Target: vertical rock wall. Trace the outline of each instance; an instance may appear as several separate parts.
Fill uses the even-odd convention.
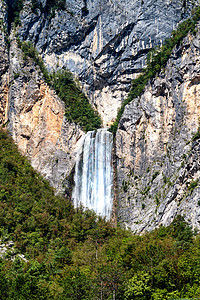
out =
[[[70,174],[75,164],[76,148],[76,144],[83,133],[77,125],[68,122],[65,117],[65,109],[64,104],[57,96],[54,91],[50,89],[44,81],[39,69],[31,59],[24,60],[22,51],[17,46],[15,39],[11,34],[9,80],[10,78],[9,99],[8,128],[14,140],[17,144],[22,154],[27,156],[30,160],[33,167],[41,173],[51,184],[59,192],[67,190],[68,186],[66,179]]]
[[[200,35],[198,31],[196,37],[188,36],[180,46],[175,48],[164,71],[146,86],[144,94],[139,98],[135,99],[126,107],[120,122],[116,138],[116,153],[118,160],[118,171],[119,203],[118,218],[135,231],[139,232],[152,229],[161,224],[169,225],[177,214],[182,214],[194,227],[200,228],[200,194],[199,179],[200,173],[199,156],[200,144],[199,139],[193,139],[194,135],[198,132],[200,124]]]
[[[116,138],[117,171],[119,192],[118,213],[118,220],[138,232],[152,229],[161,224],[168,225],[178,213],[184,214],[194,227],[199,228],[200,208],[199,171],[199,140],[192,137],[199,129],[199,98],[200,94],[199,77],[199,58],[200,38],[198,33],[196,37],[188,36],[182,45],[175,49],[164,72],[149,83],[141,97],[134,100],[127,106],[120,122]],[[100,1],[66,0],[66,11],[55,11],[54,15],[47,15],[44,9],[32,9],[31,0],[25,0],[23,9],[20,15],[21,25],[15,31],[22,40],[30,40],[37,48],[50,71],[62,67],[70,69],[78,78],[91,101],[101,114],[105,125],[113,121],[116,116],[118,108],[130,89],[131,80],[139,74],[144,66],[146,54],[153,46],[162,44],[163,40],[168,37],[179,22],[190,14],[193,6],[199,2],[188,1],[185,8],[182,1],[156,0],[133,1],[124,0]],[[64,105],[52,90],[46,85],[38,68],[32,60],[24,61],[21,51],[17,46],[13,29],[10,38],[10,48],[7,43],[7,8],[4,1],[0,0],[0,125],[6,124],[23,155],[28,156],[34,168],[43,174],[58,191],[63,191],[68,188],[67,178],[74,167],[77,144],[83,133],[77,125],[67,122],[64,113]],[[46,1],[41,1],[43,8]]]
[[[146,54],[153,46],[162,44],[163,40],[171,35],[172,31],[180,21],[190,15],[194,2],[190,1],[186,1],[187,4],[185,8],[182,0],[110,0],[65,1],[67,10],[56,12],[54,17],[45,14],[45,11],[38,9],[33,12],[31,8],[31,0],[26,0],[21,15],[21,19],[22,25],[19,29],[19,34],[21,39],[33,42],[43,57],[49,69],[54,69],[58,67],[64,67],[72,71],[78,78],[89,97],[91,102],[98,110],[102,117],[104,122],[104,126],[114,120],[118,109],[130,89],[131,81],[134,78],[140,73],[145,64],[145,60]]]
[[[8,69],[9,65],[8,54],[8,42],[7,21],[7,7],[5,2],[4,1],[0,1],[0,126],[4,123],[6,122],[7,118],[8,95],[8,86],[9,82],[8,81]]]

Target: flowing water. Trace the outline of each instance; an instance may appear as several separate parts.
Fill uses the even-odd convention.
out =
[[[113,139],[112,134],[105,129],[100,129],[96,131],[91,131],[86,134],[82,143],[78,150],[76,160],[75,175],[74,179],[75,185],[72,196],[75,207],[79,207],[81,204],[85,207],[92,209],[98,214],[102,216],[106,216],[108,220],[111,216],[113,197],[113,178],[112,155],[112,151]]]

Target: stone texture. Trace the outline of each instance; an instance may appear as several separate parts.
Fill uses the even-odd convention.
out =
[[[187,1],[187,8],[184,9],[182,1],[172,0],[108,0],[87,0],[87,11],[84,0],[67,0],[66,3],[67,10],[56,12],[54,18],[50,18],[38,9],[36,14],[31,11],[31,0],[25,0],[24,9],[21,15],[21,19],[22,25],[19,30],[20,38],[24,40],[28,40],[32,41],[40,52],[49,69],[53,69],[59,67],[65,67],[70,70],[77,76],[80,81],[82,86],[88,95],[92,103],[96,106],[104,121],[104,126],[115,119],[119,107],[129,91],[132,79],[140,73],[145,64],[145,58],[146,54],[151,47],[162,44],[165,38],[170,36],[171,32],[181,20],[189,15],[192,8],[192,1]]]
[[[159,225],[169,225],[177,214],[183,214],[194,228],[200,229],[200,190],[199,186],[200,166],[199,162],[200,140],[193,142],[193,136],[199,130],[200,104],[200,35],[199,30],[196,37],[188,36],[182,45],[174,49],[170,59],[164,71],[147,85],[143,94],[140,98],[134,100],[126,107],[120,122],[116,137],[116,147],[119,194],[119,200],[118,219],[134,231],[141,232],[152,229]]]
[[[12,241],[4,241],[0,240],[0,258],[11,260],[13,261],[14,260],[17,258],[21,258],[19,259],[26,262],[28,262],[28,261],[23,254],[19,254],[17,250],[17,249],[14,248],[14,242]]]
[[[200,102],[200,37],[198,32],[197,37],[188,36],[182,45],[175,48],[165,70],[146,86],[144,94],[139,98],[134,100],[127,106],[120,122],[116,138],[117,181],[119,193],[118,202],[118,221],[138,233],[153,229],[161,224],[168,225],[179,212],[195,227],[200,231],[200,189],[199,185],[200,145],[199,139],[193,142],[192,138],[199,128]],[[145,65],[145,56],[149,49],[156,45],[160,45],[182,19],[186,18],[191,12],[193,1],[187,1],[187,9],[184,10],[182,1],[172,0],[87,0],[87,10],[84,0],[66,0],[66,11],[55,12],[55,16],[51,18],[39,10],[32,12],[30,0],[25,0],[23,10],[20,15],[21,25],[16,31],[22,40],[29,40],[37,47],[49,70],[64,67],[70,69],[79,80],[91,101],[101,114],[106,125],[115,119],[118,108],[130,89],[131,80],[137,76]],[[17,46],[12,30],[9,55],[6,42],[7,18],[5,2],[0,0],[0,18],[5,26],[0,28],[0,125],[5,123],[23,155],[27,156],[34,168],[46,177],[58,192],[69,191],[69,183],[68,178],[73,171],[77,146],[83,133],[79,126],[68,122],[64,115],[64,105],[52,90],[46,85],[38,68],[32,60],[24,61],[23,55]],[[42,6],[45,7],[46,0],[41,0]]]
[[[23,155],[25,155],[30,159],[32,166],[44,176],[58,192],[64,191],[67,187],[66,177],[70,175],[75,163],[76,147],[77,142],[83,133],[77,125],[68,122],[64,116],[65,112],[64,104],[56,95],[54,91],[50,89],[44,81],[37,66],[30,59],[24,62],[22,52],[17,47],[15,39],[11,37],[10,54],[10,78],[9,101],[9,112],[8,116],[9,120],[8,128]]]
[[[7,118],[7,114],[8,94],[8,73],[7,71],[9,66],[8,57],[8,41],[7,20],[7,7],[4,1],[0,1],[0,126],[2,125],[6,122]]]

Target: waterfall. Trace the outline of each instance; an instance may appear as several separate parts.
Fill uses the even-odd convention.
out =
[[[113,178],[112,155],[112,151],[113,139],[112,134],[105,129],[100,129],[96,131],[91,131],[86,134],[82,143],[78,150],[76,159],[75,174],[74,180],[75,182],[75,186],[73,192],[72,197],[75,207],[79,207],[81,204],[85,207],[92,209],[98,214],[102,216],[106,216],[108,220],[111,216],[113,197]]]

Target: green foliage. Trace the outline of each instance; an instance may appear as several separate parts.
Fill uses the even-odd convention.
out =
[[[125,192],[129,191],[128,190],[129,184],[129,182],[123,180],[122,185],[124,193]]]
[[[150,277],[149,274],[142,271],[143,272],[139,272],[130,279],[129,278],[128,284],[126,290],[124,294],[125,295],[125,299],[130,300],[136,299],[141,300],[146,300],[150,299],[151,295],[150,281]]]
[[[37,8],[38,9],[42,10],[40,11],[45,14],[49,19],[53,18],[55,15],[55,11],[60,10],[66,10],[66,1],[64,0],[48,0],[46,1],[46,5],[44,7],[42,6],[40,1],[38,0],[32,0],[32,6],[31,8],[34,13],[36,13]]]
[[[46,68],[42,59],[39,55],[37,51],[33,45],[30,41],[26,42],[21,42],[19,38],[17,39],[18,47],[22,50],[24,55],[23,56],[24,60],[26,60],[29,58],[33,59],[35,62],[39,67],[43,75],[46,82],[50,85],[51,83],[51,77]]]
[[[14,79],[17,79],[18,78],[20,74],[18,73],[14,73]]]
[[[65,105],[65,115],[68,120],[74,122],[82,127],[84,131],[88,131],[93,130],[100,128],[102,124],[101,119],[97,111],[95,111],[87,98],[74,81],[72,73],[68,71],[63,69],[56,72],[50,73],[47,70],[42,59],[39,55],[37,51],[31,42],[21,42],[18,38],[18,45],[23,51],[25,60],[29,58],[33,59],[40,69],[43,74],[44,78],[48,85],[52,87],[56,92],[59,97],[64,101]]]
[[[198,183],[198,179],[194,181],[191,181],[191,182],[188,188],[191,192],[191,194],[196,187],[197,187]]]
[[[24,0],[15,0],[9,3],[8,15],[8,19],[9,29],[11,26],[11,24],[14,20],[14,25],[16,26],[21,25],[20,17],[20,13],[23,7]]]
[[[66,10],[66,1],[64,0],[48,0],[46,1],[46,5],[43,7],[40,0],[32,0],[32,7],[31,5],[32,12],[36,13],[36,9],[40,9],[42,13],[43,13],[50,19],[54,17],[55,15],[55,11],[58,10]],[[8,19],[9,26],[10,28],[13,21],[15,26],[21,25],[20,17],[20,13],[23,8],[24,0],[15,0],[13,1],[9,1],[9,3]]]
[[[33,169],[26,158],[20,156],[16,146],[6,132],[1,130],[0,135],[0,241],[11,240],[15,242],[16,253],[23,253],[29,261],[25,262],[21,260],[19,256],[12,262],[9,257],[0,260],[0,296],[1,300],[36,299],[58,299],[79,300],[117,299],[158,300],[189,297],[200,298],[200,236],[195,236],[183,217],[179,216],[167,227],[163,226],[141,236],[137,236],[126,230],[119,228],[113,228],[110,223],[99,217],[89,210],[85,211],[81,208],[75,211],[70,201],[60,196],[55,196],[53,190],[45,180],[37,173]]]
[[[153,175],[151,181],[152,182],[153,182],[155,178],[159,175],[159,171],[156,171]]]
[[[67,270],[66,275],[65,274],[63,281],[62,279],[63,293],[63,298],[66,299],[75,299],[79,300],[86,299],[92,299],[92,296],[91,283],[87,275],[77,267],[75,270],[70,270],[72,271]]]
[[[101,120],[99,114],[94,110],[83,92],[81,92],[75,83],[73,79],[72,74],[68,71],[62,69],[58,71],[51,74],[51,85],[54,89],[60,98],[65,102],[66,112],[66,118],[77,123],[82,126],[84,131],[88,131],[96,129],[101,127]]]
[[[196,133],[195,135],[194,133],[194,137],[193,135],[192,141],[195,141],[199,139],[200,137],[200,130],[199,129]]]
[[[143,72],[139,77],[132,81],[132,86],[127,98],[123,102],[121,107],[118,112],[117,117],[113,125],[111,126],[110,131],[116,134],[117,129],[119,121],[124,111],[126,105],[130,103],[134,98],[141,96],[148,81],[153,78],[165,67],[174,47],[180,44],[182,40],[186,37],[189,32],[196,34],[196,25],[200,18],[200,5],[194,12],[192,18],[189,18],[185,21],[180,24],[177,29],[173,31],[170,38],[166,39],[162,47],[155,47],[148,53],[147,58],[147,67],[143,71]]]
[[[157,193],[155,197],[156,203],[157,207],[160,203],[159,197]]]
[[[150,190],[150,186],[149,185],[142,191],[141,192],[142,195],[147,195],[148,194]]]
[[[66,7],[65,6],[66,1],[64,0],[47,0],[46,3],[46,8],[47,12],[58,10],[65,10]]]

